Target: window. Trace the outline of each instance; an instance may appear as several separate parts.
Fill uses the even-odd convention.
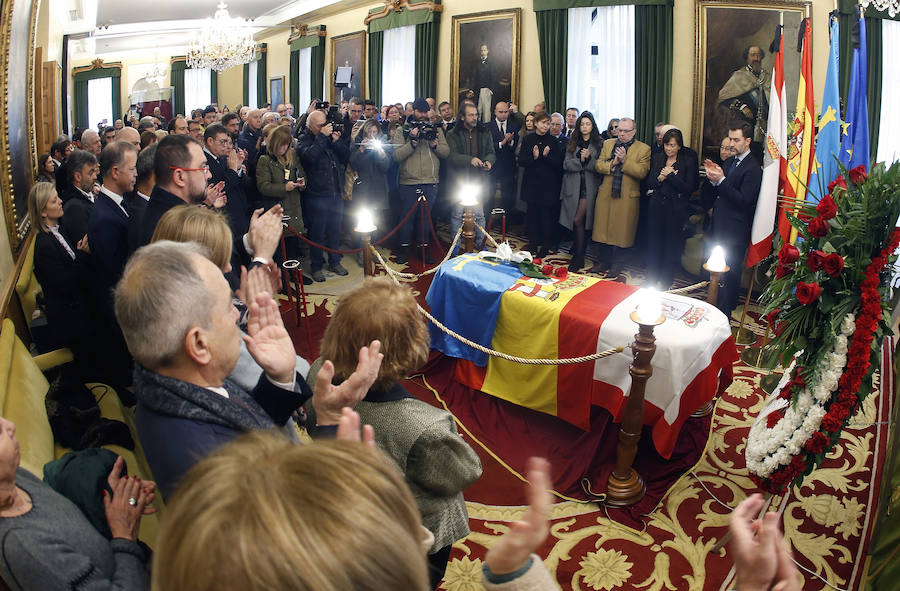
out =
[[[900,111],[895,107],[900,101],[900,61],[893,59],[882,59],[882,96],[878,145],[876,161],[890,163],[900,160],[900,136],[896,133],[900,126]],[[900,55],[900,21],[882,19],[883,57]]]
[[[609,119],[635,115],[635,60],[634,49],[635,9],[634,4],[602,7],[568,8],[567,93],[567,107],[574,107],[581,111],[588,110],[593,114],[600,131],[604,130]]]
[[[88,80],[88,115],[89,127],[93,129],[98,129],[98,124],[105,121],[107,125],[113,122],[112,95],[112,77],[105,77]]]
[[[415,99],[415,24],[410,26],[395,28],[384,31],[383,44],[382,83],[382,104],[405,103]]]
[[[299,60],[298,69],[294,74],[299,82],[299,88],[298,103],[295,107],[294,113],[303,113],[312,100],[310,83],[311,73],[311,69],[312,47],[299,49]]]
[[[202,109],[211,104],[211,91],[210,84],[211,78],[210,69],[189,69],[184,70],[184,81],[185,105],[186,113],[190,113],[194,109]]]
[[[258,93],[258,61],[254,60],[248,64],[248,102],[247,106],[251,109],[255,109],[259,106],[257,105]]]

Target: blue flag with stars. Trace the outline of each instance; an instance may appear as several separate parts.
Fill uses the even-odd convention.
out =
[[[830,27],[830,47],[824,93],[816,140],[815,158],[808,185],[807,200],[817,202],[827,194],[827,186],[839,173],[837,159],[841,144],[841,135],[840,100],[838,87],[839,71],[839,26],[836,14],[832,13]]]
[[[846,109],[844,130],[841,142],[840,161],[848,170],[862,164],[868,171],[869,157],[869,140],[867,94],[867,68],[866,31],[864,18],[860,14],[858,22],[858,36],[856,25],[852,33],[853,43],[853,50],[851,64],[851,77]]]

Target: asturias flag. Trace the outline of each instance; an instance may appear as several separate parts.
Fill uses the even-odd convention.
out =
[[[867,56],[865,19],[860,15],[858,25],[854,25],[852,35],[853,47],[850,84],[846,110],[844,131],[841,142],[840,161],[848,170],[862,164],[868,171],[869,157],[868,111],[867,100]]]
[[[840,102],[838,87],[839,63],[839,27],[836,13],[831,13],[830,18],[830,50],[823,98],[816,143],[816,150],[813,169],[810,174],[808,189],[811,199],[817,201],[827,194],[827,185],[838,176],[837,158],[840,149],[841,135]]]
[[[782,26],[778,25],[770,51],[775,53],[772,81],[769,102],[767,133],[764,149],[763,173],[761,187],[751,232],[751,242],[746,256],[745,267],[752,267],[771,253],[776,213],[778,209],[778,196],[785,186],[786,170],[786,148],[787,142],[785,93]],[[789,239],[789,225],[786,218],[782,216],[786,225],[783,229],[779,226],[784,242]]]
[[[787,170],[788,183],[796,203],[801,203],[805,200],[810,172],[814,158],[815,134],[815,103],[814,99],[811,50],[812,40],[810,18],[804,18],[801,22],[798,50],[802,51],[801,64],[796,112],[792,130],[788,139]],[[795,242],[797,235],[797,230],[792,227],[790,241]]]

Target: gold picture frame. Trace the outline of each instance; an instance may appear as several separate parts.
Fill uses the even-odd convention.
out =
[[[729,90],[723,90],[736,74],[747,67],[746,50],[753,45],[762,48],[765,55],[763,59],[759,77],[768,101],[773,60],[770,47],[778,23],[783,23],[786,103],[789,120],[795,107],[799,80],[800,55],[796,50],[800,21],[809,14],[810,2],[799,0],[742,0],[738,2],[723,0],[698,0],[696,4],[695,39],[694,97],[692,119],[692,144],[702,160],[707,157],[718,159],[720,140],[727,134],[728,122],[736,116],[730,110],[728,99],[722,99],[722,92],[728,93],[736,84],[728,86]],[[761,107],[755,119],[764,122],[755,132],[764,133],[767,114]],[[762,142],[764,137],[755,139]]]
[[[353,68],[353,76],[350,87],[343,89],[343,100],[349,100],[353,95],[363,99],[367,98],[366,59],[366,32],[363,30],[351,33],[332,37],[330,47],[331,51],[330,68],[326,75],[326,84],[329,89],[329,100],[334,105],[340,98],[340,89],[336,88],[333,83],[335,73],[338,66],[349,66]],[[332,80],[331,84],[327,84],[327,80]]]
[[[2,2],[0,10],[0,72],[25,72],[25,76],[9,76],[4,74],[0,80],[0,92],[3,96],[5,116],[0,119],[0,195],[10,246],[14,256],[29,227],[27,216],[27,195],[34,180],[34,173],[37,163],[33,105],[34,89],[34,50],[37,21],[37,12],[35,3],[19,0]]]
[[[273,76],[269,77],[269,95],[268,93],[269,100],[274,110],[278,104],[283,104],[288,101],[285,96],[285,75]]]
[[[488,45],[487,60],[493,55],[498,59],[490,77],[495,79],[496,88],[490,88],[492,95],[490,113],[496,101],[507,100],[517,104],[519,95],[519,77],[521,53],[521,32],[522,8],[514,8],[453,16],[451,32],[451,104],[457,112],[461,101],[470,93],[477,106],[482,99],[480,90],[471,88],[477,66],[481,59],[481,45]]]

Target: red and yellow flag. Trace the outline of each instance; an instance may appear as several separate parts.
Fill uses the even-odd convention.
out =
[[[797,204],[805,201],[810,172],[815,160],[815,108],[811,54],[812,42],[810,19],[806,18],[801,22],[800,41],[802,48],[801,65],[796,113],[788,140],[787,175],[788,184],[785,188],[785,196],[794,199]],[[797,230],[792,228],[790,238],[791,243],[796,242]]]

